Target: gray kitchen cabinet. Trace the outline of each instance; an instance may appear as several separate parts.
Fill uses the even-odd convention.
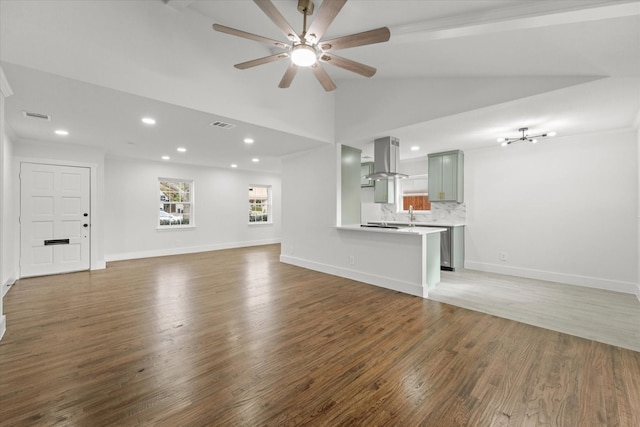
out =
[[[445,152],[428,154],[428,177],[429,201],[434,202],[454,201],[461,204],[464,201],[463,188],[464,153],[459,150]]]
[[[360,166],[361,150],[344,145],[342,145],[341,150],[341,213],[340,224],[345,225],[360,224],[361,220],[361,211]]]
[[[372,162],[366,162],[361,164],[361,187],[373,187],[374,185],[374,180],[364,178],[364,177],[373,173],[374,171],[374,163]]]
[[[389,179],[385,179],[377,180],[374,183],[374,203],[386,203],[388,204],[395,203],[395,181],[394,177]]]

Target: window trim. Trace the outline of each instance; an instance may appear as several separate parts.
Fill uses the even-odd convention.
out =
[[[266,202],[267,210],[267,221],[252,222],[248,219],[247,225],[264,225],[273,224],[273,186],[265,184],[249,184],[249,189],[256,187],[267,188],[267,204]],[[249,212],[251,212],[251,208],[256,204],[251,203],[250,199],[248,197],[249,205]]]
[[[195,183],[193,179],[178,178],[158,177],[157,185],[158,190],[160,190],[160,183],[164,181],[185,183],[189,183],[189,202],[185,202],[190,205],[189,224],[175,224],[161,225],[160,222],[159,214],[157,214],[156,225],[156,230],[160,231],[192,229],[196,227],[195,220]],[[162,206],[162,201],[159,202]]]

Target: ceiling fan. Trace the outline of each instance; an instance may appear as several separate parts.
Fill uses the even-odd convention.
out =
[[[298,11],[303,14],[303,26],[301,34],[297,34],[270,0],[253,0],[258,6],[284,34],[290,40],[286,43],[218,24],[213,24],[213,29],[217,31],[263,43],[273,47],[283,49],[283,52],[233,65],[239,69],[245,69],[291,57],[291,62],[284,74],[279,84],[279,88],[288,88],[291,84],[299,67],[309,67],[326,92],[336,89],[336,85],[320,63],[333,65],[366,77],[371,77],[378,71],[373,67],[335,55],[333,52],[338,50],[388,41],[391,33],[387,27],[380,28],[324,41],[320,40],[329,26],[345,4],[347,0],[324,0],[318,10],[317,15],[307,30],[307,17],[313,13],[314,7],[312,0],[298,0]]]

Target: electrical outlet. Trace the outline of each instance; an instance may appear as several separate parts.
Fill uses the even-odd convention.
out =
[[[355,259],[353,255],[350,255],[349,258],[349,263],[350,265],[354,265],[355,263]]]
[[[502,253],[501,251],[499,255],[500,259],[500,260],[505,261],[508,259],[507,253],[503,251]]]

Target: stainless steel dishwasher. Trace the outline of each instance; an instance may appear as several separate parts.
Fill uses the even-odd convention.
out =
[[[446,231],[440,233],[440,247],[441,269],[444,270],[455,271],[464,267],[464,226],[449,226],[431,225],[426,227],[440,228],[444,228]]]

